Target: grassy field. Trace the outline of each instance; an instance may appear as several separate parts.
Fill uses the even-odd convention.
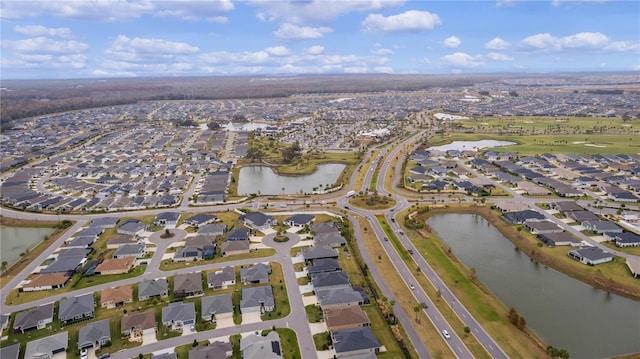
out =
[[[501,134],[487,133],[447,133],[446,135],[440,134],[435,136],[429,141],[429,145],[436,145],[459,141],[496,140],[516,142],[516,145],[490,148],[499,152],[517,152],[521,155],[538,155],[546,152],[554,154],[566,154],[570,153],[581,154],[631,154],[640,153],[640,147],[637,143],[637,134],[629,135],[595,134],[587,135],[583,134],[577,135],[556,135],[550,134],[534,135]]]

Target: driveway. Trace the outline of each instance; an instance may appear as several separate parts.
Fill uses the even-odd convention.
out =
[[[300,285],[299,288],[300,294],[303,294],[312,292],[314,288],[312,284],[309,284],[305,285]]]
[[[309,325],[312,335],[323,333],[327,332],[328,330],[327,326],[325,322],[320,322],[318,323],[309,323]]]
[[[142,345],[146,345],[151,344],[157,342],[156,333],[154,332],[151,333],[143,334],[142,339]]]
[[[316,295],[311,295],[313,296],[302,296],[302,298],[304,306],[311,305],[316,305],[318,304],[318,300]]]
[[[255,312],[245,313],[242,314],[242,324],[254,323],[261,322],[262,320],[259,310]]]
[[[223,328],[225,328],[235,326],[233,319],[233,317],[229,317],[225,318],[217,319],[216,324],[216,329]]]

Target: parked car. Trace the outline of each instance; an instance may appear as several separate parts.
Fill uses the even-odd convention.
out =
[[[100,359],[106,359],[110,357],[110,353],[104,353],[106,354],[102,354],[99,358]]]
[[[84,348],[80,350],[80,358],[83,359],[87,359],[88,357],[88,350],[85,348]]]

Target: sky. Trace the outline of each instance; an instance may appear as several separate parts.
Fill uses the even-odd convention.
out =
[[[640,71],[640,1],[496,0],[454,1],[350,0],[195,0],[63,0],[1,0],[0,5],[1,46],[0,79],[57,79],[80,78],[201,76],[384,73],[407,74],[523,73]]]

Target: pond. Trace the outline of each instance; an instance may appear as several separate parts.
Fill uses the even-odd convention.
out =
[[[508,307],[514,307],[526,320],[527,324],[546,344],[567,349],[572,358],[600,358],[640,352],[640,302],[599,290],[551,269],[532,263],[525,254],[514,250],[514,245],[481,216],[470,214],[444,214],[432,216],[427,222],[467,268],[475,268],[478,278]]]
[[[498,147],[505,146],[514,145],[517,143],[508,141],[486,140],[481,140],[477,141],[454,141],[448,144],[428,148],[428,150],[446,151],[451,150],[458,150],[460,151],[471,150],[475,151],[484,148]]]
[[[300,176],[284,176],[276,174],[273,169],[267,166],[248,166],[240,168],[238,184],[238,195],[247,195],[253,193],[259,193],[263,195],[289,194],[310,193],[315,190],[322,190],[325,186],[334,184],[346,166],[344,164],[332,163],[318,165],[316,171],[312,174]]]
[[[0,261],[9,263],[10,264],[16,261],[20,258],[20,254],[25,252],[27,249],[31,249],[44,240],[45,236],[53,232],[51,228],[47,228],[7,227],[3,226],[0,229]]]

